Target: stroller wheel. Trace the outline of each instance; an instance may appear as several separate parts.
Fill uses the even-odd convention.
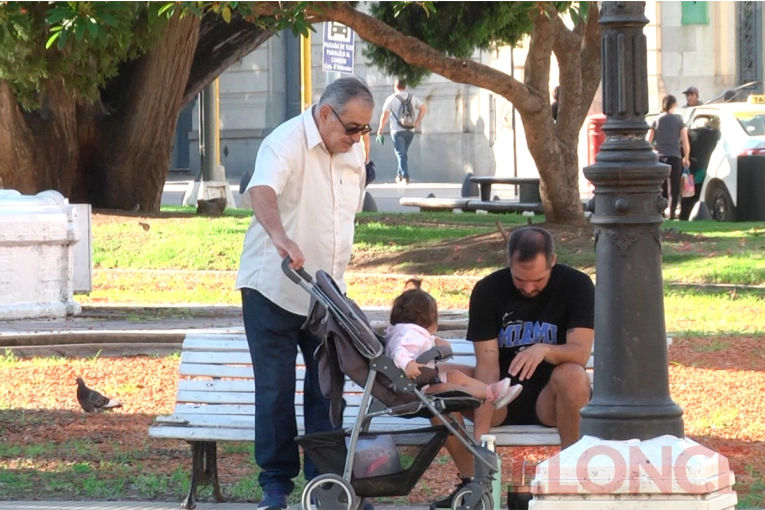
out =
[[[493,510],[493,501],[489,494],[482,490],[480,497],[473,494],[473,491],[470,486],[466,486],[466,487],[458,491],[455,495],[452,501],[452,510]]]
[[[304,510],[355,510],[358,502],[355,492],[350,483],[340,476],[333,474],[323,474],[311,480],[305,487],[302,497],[302,505]]]

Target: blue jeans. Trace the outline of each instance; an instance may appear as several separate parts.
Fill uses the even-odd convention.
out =
[[[408,162],[407,152],[412,142],[414,135],[414,131],[406,130],[396,131],[391,133],[395,153],[398,161],[397,176],[403,179],[409,179]]]
[[[280,488],[289,495],[294,488],[293,478],[298,475],[300,467],[299,449],[294,439],[298,434],[294,402],[296,391],[296,367],[297,347],[301,349],[306,366],[306,373],[304,385],[304,418],[306,434],[331,430],[329,415],[329,399],[324,398],[319,387],[318,374],[318,364],[312,355],[322,341],[307,330],[300,329],[306,317],[291,313],[276,305],[254,289],[243,288],[241,292],[244,324],[252,360],[255,381],[255,461],[262,470],[257,481],[262,488]],[[306,457],[304,469],[305,479],[310,480],[319,474],[313,463]]]

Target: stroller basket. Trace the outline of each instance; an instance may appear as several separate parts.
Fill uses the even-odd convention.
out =
[[[351,484],[358,497],[407,496],[439,452],[449,434],[448,430],[442,426],[417,429],[378,433],[360,433],[354,463],[354,474],[351,479]],[[347,452],[346,439],[351,433],[341,429],[296,437],[296,440],[316,466],[320,473],[343,476]],[[396,450],[393,454],[378,458],[379,462],[373,462],[370,471],[374,471],[374,465],[385,467],[386,474],[379,476],[372,475],[362,478],[356,477],[356,464],[363,462],[359,454],[364,452],[358,446],[363,444],[365,440],[373,440],[384,436],[388,439],[392,438]],[[394,463],[387,462],[390,457],[398,457]]]

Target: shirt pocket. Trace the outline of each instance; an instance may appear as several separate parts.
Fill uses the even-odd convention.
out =
[[[342,174],[340,190],[340,207],[343,215],[348,214],[351,218],[355,217],[355,214],[358,209],[361,198],[361,173],[355,169],[350,168],[344,170]]]

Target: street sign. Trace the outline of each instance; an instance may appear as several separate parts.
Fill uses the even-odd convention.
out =
[[[323,62],[322,67],[324,71],[331,72],[353,73],[354,65],[354,41],[355,35],[352,29],[342,24],[335,22],[329,21],[324,23],[323,52]]]

